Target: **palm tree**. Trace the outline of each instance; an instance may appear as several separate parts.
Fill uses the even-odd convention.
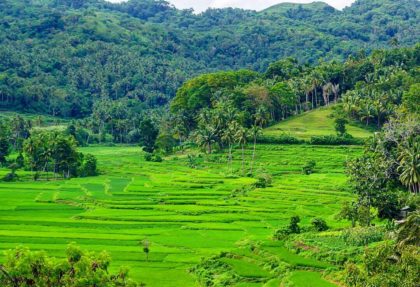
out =
[[[255,159],[256,149],[256,145],[258,136],[261,135],[262,131],[261,127],[260,127],[257,125],[253,125],[250,130],[250,133],[253,138],[253,150],[251,163],[250,170],[251,175],[253,172],[253,167]]]
[[[228,144],[228,163],[232,168],[232,154],[233,144],[235,140],[235,135],[238,129],[239,129],[239,125],[236,121],[232,121],[234,122],[229,123],[227,127],[223,132],[222,136],[222,140]]]
[[[329,98],[332,93],[333,87],[332,89],[333,84],[329,82],[330,83],[325,84],[322,88],[323,93],[322,93],[324,101],[324,103],[327,107],[329,104]]]
[[[409,215],[408,217],[400,227],[398,230],[397,243],[398,241],[398,247],[402,247],[407,245],[411,245],[420,246],[420,212],[416,211]]]
[[[373,118],[374,118],[374,111],[372,106],[369,100],[368,100],[362,105],[361,114],[361,119],[362,121],[366,120],[366,126],[370,125],[369,124],[369,120]]]
[[[338,84],[332,84],[331,89],[332,87],[332,91],[334,95],[334,101],[336,104],[338,100],[338,96],[340,89],[340,85]]]
[[[235,138],[238,143],[239,144],[240,144],[242,151],[242,175],[244,175],[244,171],[245,155],[245,146],[247,142],[248,135],[248,131],[243,127],[240,127],[237,131],[235,135]]]
[[[401,162],[398,168],[398,172],[400,172],[400,181],[412,191],[416,194],[420,192],[420,144],[417,137],[408,141],[406,145],[400,149],[398,160]]]
[[[212,145],[215,141],[215,131],[213,127],[204,126],[204,127],[197,130],[195,134],[195,139],[197,143],[200,147],[205,148],[208,152],[210,155],[212,152]]]

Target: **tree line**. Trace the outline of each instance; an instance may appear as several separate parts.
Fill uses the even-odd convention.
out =
[[[189,10],[177,10],[166,1],[144,0],[133,0],[117,4],[101,0],[54,0],[34,1],[5,0],[0,3],[0,107],[42,113],[60,117],[85,118],[93,112],[95,102],[106,100],[134,100],[141,103],[144,109],[166,106],[175,95],[178,87],[187,80],[200,74],[214,71],[246,68],[262,72],[276,59],[292,56],[302,63],[316,64],[321,59],[343,61],[350,55],[355,55],[365,47],[390,47],[394,45],[411,45],[418,41],[419,22],[417,18],[418,5],[416,0],[393,1],[389,0],[359,0],[350,7],[340,11],[326,5],[302,5],[280,6],[260,12],[237,9],[211,9],[198,15]],[[311,106],[316,105],[323,93],[322,88],[314,89],[306,88]],[[325,87],[325,93],[337,93],[337,83]],[[304,84],[318,86],[319,79]]]
[[[33,172],[33,179],[38,180],[41,176],[48,180],[51,173],[51,178],[68,178],[80,176],[93,176],[97,174],[97,160],[92,154],[84,154],[77,151],[79,144],[72,131],[71,125],[64,131],[51,130],[45,129],[33,129],[31,120],[27,120],[18,115],[11,119],[0,120],[0,166],[4,166],[10,168],[11,172],[6,175],[2,180],[11,181],[18,179],[16,170],[23,169]],[[10,157],[11,152],[16,156]]]

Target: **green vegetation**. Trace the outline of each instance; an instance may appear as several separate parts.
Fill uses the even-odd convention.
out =
[[[139,286],[128,278],[128,270],[122,269],[116,274],[109,274],[108,269],[110,262],[109,255],[105,252],[98,254],[90,253],[83,251],[72,243],[66,248],[66,259],[49,258],[44,252],[31,252],[27,249],[20,247],[6,253],[7,260],[5,264],[0,266],[0,280],[1,286],[7,287],[26,286],[51,286],[62,287],[87,286],[134,287]]]
[[[323,136],[335,134],[334,122],[334,118],[331,116],[333,112],[333,107],[325,108],[307,112],[297,116],[292,117],[268,128],[264,132],[265,135],[275,137],[284,134],[289,134],[300,139],[308,140],[312,137],[317,136]],[[354,137],[359,138],[367,138],[373,134],[368,130],[354,125],[347,125],[347,132]]]
[[[360,0],[340,12],[321,2],[305,5],[281,4],[260,12],[231,9],[211,9],[196,16],[191,10],[180,11],[161,0],[136,0],[115,4],[100,0],[7,0],[0,2],[0,107],[8,110],[0,114],[0,252],[0,285],[10,287],[49,286],[178,286],[237,287],[276,286],[416,287],[419,281],[420,211],[420,121],[418,112],[420,49],[417,34],[418,1]],[[390,46],[394,49],[372,50]]]
[[[149,286],[194,286],[195,278],[185,271],[199,262],[201,257],[208,257],[223,251],[229,251],[241,257],[251,242],[263,242],[260,252],[267,252],[282,264],[324,266],[323,263],[291,253],[284,249],[279,253],[281,246],[271,247],[273,230],[289,222],[290,213],[297,211],[302,219],[301,225],[309,225],[311,218],[320,216],[326,219],[331,226],[345,226],[347,223],[336,223],[333,217],[334,211],[338,212],[342,203],[351,200],[352,196],[347,191],[343,163],[349,155],[356,156],[362,151],[356,147],[322,147],[257,145],[255,168],[259,170],[263,168],[273,176],[272,186],[262,189],[251,188],[256,181],[252,178],[227,176],[229,169],[224,158],[221,163],[212,161],[211,156],[203,156],[203,167],[193,169],[188,166],[188,158],[181,154],[167,158],[161,163],[146,162],[139,147],[88,147],[80,149],[84,153],[92,153],[98,160],[98,167],[102,173],[99,177],[77,178],[66,181],[25,181],[24,171],[18,170],[21,181],[13,183],[0,183],[0,193],[4,200],[0,211],[2,240],[0,244],[1,249],[12,249],[18,242],[34,250],[44,250],[57,257],[63,257],[62,250],[67,243],[75,242],[85,249],[96,251],[107,250],[113,259],[110,271],[116,271],[116,266],[123,265],[129,266],[132,278]],[[317,162],[317,173],[310,175],[310,181],[300,173],[301,167],[309,157]],[[233,151],[232,169],[240,173],[242,162],[241,149]],[[148,261],[143,251],[143,239],[150,242],[150,252]],[[258,267],[267,264],[266,256],[255,255]],[[252,147],[245,149],[245,155],[248,160],[252,157]],[[247,269],[247,256],[244,260],[244,273]],[[248,188],[246,192],[238,191],[239,187]],[[275,275],[265,276],[263,280],[271,279]]]
[[[374,49],[401,45],[408,46],[418,42],[418,0],[360,0],[340,12],[325,4],[305,5],[282,4],[266,11],[259,12],[236,9],[212,9],[197,15],[188,10],[177,10],[164,1],[144,0],[132,0],[125,3],[115,4],[100,0],[48,0],[32,1],[4,0],[0,6],[0,106],[9,110],[34,111],[46,114],[79,118],[89,116],[94,109],[94,103],[103,100],[119,101],[137,111],[167,104],[184,81],[205,72],[246,68],[264,72],[270,63],[286,56],[293,56],[301,63],[316,63],[321,59],[343,61],[350,55],[357,56],[364,48],[368,54]],[[338,87],[336,82],[329,87]]]

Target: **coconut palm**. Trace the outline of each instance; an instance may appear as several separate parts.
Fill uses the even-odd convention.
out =
[[[370,102],[368,100],[364,102],[361,109],[361,119],[362,121],[366,121],[366,126],[370,125],[369,124],[369,120],[373,118],[374,118],[374,110]]]
[[[416,211],[409,215],[407,219],[402,224],[398,230],[397,243],[398,241],[398,247],[402,247],[407,245],[411,245],[420,246],[420,212]]]
[[[237,142],[241,147],[242,151],[242,173],[244,176],[244,172],[245,154],[245,146],[247,142],[248,136],[248,131],[243,127],[239,127],[235,135],[235,138]]]
[[[420,145],[418,137],[412,139],[408,141],[406,145],[400,149],[398,161],[399,159],[400,163],[398,168],[398,172],[400,172],[400,179],[401,183],[408,187],[412,192],[416,193],[416,194],[420,192]]]
[[[223,132],[222,136],[222,140],[228,144],[228,163],[232,168],[232,153],[233,145],[235,141],[236,137],[235,137],[237,132],[240,127],[238,123],[235,121],[231,122],[230,122],[227,127]]]
[[[253,167],[255,159],[256,149],[257,138],[262,134],[262,128],[257,125],[253,125],[250,129],[250,133],[253,139],[253,150],[251,163],[250,170],[251,175],[253,172]]]
[[[212,152],[212,146],[215,141],[215,138],[216,132],[214,128],[209,126],[204,126],[196,131],[194,135],[197,144],[201,147],[207,150],[210,155]]]
[[[338,84],[332,84],[331,89],[332,87],[332,91],[334,95],[334,102],[337,103],[338,99],[338,95],[340,91],[340,85]]]

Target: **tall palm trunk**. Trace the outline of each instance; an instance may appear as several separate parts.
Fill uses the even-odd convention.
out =
[[[244,166],[245,160],[245,156],[244,151],[245,147],[244,146],[246,145],[242,144],[242,174],[244,177],[245,171]]]
[[[253,173],[253,167],[255,159],[256,147],[256,135],[254,135],[254,139],[253,150],[251,163],[250,172],[251,176]]]

